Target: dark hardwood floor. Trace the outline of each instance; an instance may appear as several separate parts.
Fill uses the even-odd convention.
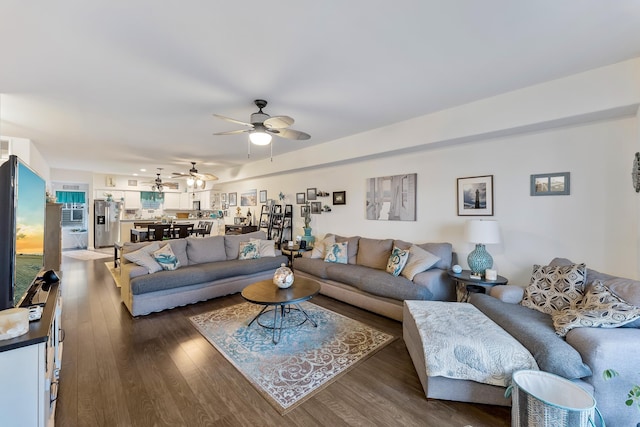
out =
[[[270,425],[285,426],[457,426],[509,426],[510,408],[426,399],[402,338],[402,324],[323,296],[315,297],[312,302],[363,322],[398,337],[395,341],[350,371],[285,416],[281,416],[218,351],[203,338],[190,323],[189,316],[242,302],[239,294],[133,319],[121,302],[119,292],[104,264],[108,259],[84,261],[63,257],[62,278],[64,349],[56,416],[56,426],[246,426]]]

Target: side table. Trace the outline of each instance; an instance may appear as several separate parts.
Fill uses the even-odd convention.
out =
[[[502,276],[498,276],[496,280],[476,279],[470,277],[471,271],[469,270],[464,270],[460,273],[455,273],[449,269],[448,274],[456,284],[456,294],[458,302],[468,302],[470,290],[466,287],[470,285],[479,286],[483,288],[484,292],[486,292],[496,285],[503,285],[508,283],[508,279]]]
[[[289,262],[292,272],[294,268],[293,263],[295,257],[299,257],[304,252],[313,249],[309,247],[302,248],[298,245],[294,245],[293,247],[289,247],[284,243],[281,247],[282,253],[289,256]]]

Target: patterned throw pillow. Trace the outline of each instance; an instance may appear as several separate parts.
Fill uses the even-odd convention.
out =
[[[331,245],[326,247],[326,254],[324,260],[326,262],[346,264],[348,263],[348,242],[342,242],[340,243],[335,243]]]
[[[240,242],[239,247],[239,255],[238,259],[241,260],[257,259],[260,258],[259,243],[253,241],[248,242]]]
[[[400,249],[395,245],[387,263],[386,271],[396,277],[400,274],[404,267],[409,257],[409,251]]]
[[[551,314],[556,311],[560,311],[569,308],[575,308],[582,298],[584,293],[586,274],[586,267],[584,263],[564,266],[546,266],[534,265],[531,280],[529,286],[525,289],[523,298],[520,304],[526,307],[534,309],[547,314]]]
[[[571,329],[579,327],[589,327],[612,328],[619,327],[636,320],[640,318],[640,307],[629,304],[611,292],[601,281],[596,281],[587,288],[587,291],[581,303],[574,309],[569,309],[552,314],[553,321],[556,332],[559,336],[565,336]]]
[[[159,242],[155,242],[145,246],[134,252],[124,253],[123,256],[128,260],[139,265],[147,268],[148,273],[154,273],[162,270],[162,268],[154,258],[151,254],[160,248]]]
[[[175,270],[180,267],[180,263],[173,251],[169,243],[163,247],[153,252],[153,256],[156,261],[161,266],[163,270]]]

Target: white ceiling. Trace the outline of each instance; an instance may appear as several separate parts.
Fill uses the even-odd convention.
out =
[[[145,167],[152,176],[158,166],[169,172],[189,170],[189,161],[197,161],[200,172],[211,172],[247,162],[247,135],[212,136],[216,132],[242,128],[212,117],[212,112],[248,122],[256,98],[268,99],[267,114],[290,116],[297,122],[291,127],[312,134],[310,141],[291,141],[274,137],[274,155],[333,140],[508,91],[640,56],[640,2],[633,0],[525,0],[306,1],[302,0],[266,1],[106,1],[62,0],[45,2],[2,0],[0,7],[0,131],[2,135],[32,139],[51,167],[130,175]],[[268,148],[252,147],[252,161],[270,156]]]

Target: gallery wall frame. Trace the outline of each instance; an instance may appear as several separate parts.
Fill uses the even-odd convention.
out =
[[[229,205],[230,206],[237,206],[237,192],[232,192],[234,193],[229,192],[231,193],[228,193]]]
[[[302,192],[300,193],[296,193],[296,204],[304,204],[306,203],[305,194],[306,193]]]
[[[311,202],[310,205],[311,214],[321,214],[322,212],[322,203],[320,202]]]
[[[259,195],[259,202],[262,203],[266,203],[267,201],[267,190],[260,190]]]
[[[457,179],[457,216],[494,216],[493,175],[483,175],[485,176],[463,177]]]
[[[333,205],[345,205],[346,203],[346,191],[336,191],[338,192],[333,192]]]
[[[255,189],[251,189],[241,193],[241,206],[256,206],[257,204],[257,190]]]
[[[530,175],[530,196],[543,196],[566,195],[570,195],[570,172],[560,172],[558,173],[534,174]]]
[[[317,198],[317,188],[307,188],[306,193],[306,199],[309,200],[316,200]]]

